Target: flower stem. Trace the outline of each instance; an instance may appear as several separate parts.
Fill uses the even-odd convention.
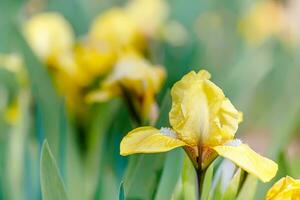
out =
[[[202,149],[201,144],[198,144],[198,155],[197,160],[198,166],[196,170],[197,178],[197,185],[198,195],[198,199],[201,200],[201,196],[203,183],[205,171],[202,170]]]
[[[141,126],[142,124],[142,120],[136,108],[136,107],[133,102],[132,98],[129,93],[126,89],[127,88],[123,87],[120,83],[120,87],[122,88],[123,94],[123,99],[124,99],[126,104],[128,108],[128,110],[134,123],[136,124],[134,124],[137,128],[137,126]]]

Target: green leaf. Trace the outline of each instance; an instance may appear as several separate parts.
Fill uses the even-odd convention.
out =
[[[192,163],[187,156],[185,156],[183,168],[182,173],[182,199],[187,200],[196,200],[196,175],[194,167]]]
[[[288,175],[286,174],[291,174],[291,172],[289,164],[285,154],[284,151],[281,151],[278,156],[278,159],[277,164],[281,167],[278,170],[277,174],[275,175],[278,177],[282,177]]]
[[[15,27],[14,28],[15,39],[18,44],[18,50],[22,53],[25,65],[30,81],[31,86],[32,94],[36,102],[40,109],[41,119],[41,130],[45,136],[45,137],[51,146],[53,154],[59,164],[61,160],[60,153],[61,155],[65,151],[65,147],[61,145],[62,143],[62,137],[65,137],[65,133],[61,131],[62,122],[66,121],[63,119],[61,114],[62,102],[55,89],[48,73],[45,66],[38,60],[25,40],[20,30]]]
[[[168,153],[167,154],[162,174],[156,194],[155,199],[156,200],[161,200],[170,199],[172,195],[180,175],[180,173],[182,169],[183,157],[183,153],[182,149],[174,149],[174,150]]]
[[[43,144],[41,156],[40,167],[40,178],[41,184],[42,196],[44,200],[68,200],[64,185],[61,178],[56,162],[51,152],[47,141],[45,140]]]
[[[239,168],[233,177],[225,191],[222,199],[225,200],[234,200],[238,192],[238,190],[239,186],[243,171]]]
[[[121,182],[119,190],[119,200],[125,200],[125,194],[123,184],[123,182]]]
[[[104,104],[94,105],[89,121],[89,128],[87,136],[87,150],[85,159],[83,164],[84,170],[85,180],[84,180],[86,187],[87,199],[91,199],[95,193],[97,189],[97,185],[100,179],[102,178],[103,174],[101,171],[105,163],[105,156],[111,156],[110,154],[108,155],[107,148],[103,147],[106,141],[105,139],[106,135],[110,133],[108,130],[111,125],[113,120],[116,119],[116,113],[119,111],[120,103],[119,101],[113,101]],[[107,115],[108,112],[111,115]],[[112,148],[116,148],[115,146]]]
[[[125,173],[124,184],[127,199],[141,199],[145,200],[154,198],[157,188],[163,169],[166,153],[160,153],[158,154],[148,154],[134,155],[130,156],[129,162]],[[162,106],[160,110],[161,115],[160,116],[157,123],[157,127],[168,126],[168,113],[170,109],[171,105],[171,100],[170,95],[171,94],[167,93],[164,99]],[[147,184],[144,183],[147,182]]]
[[[257,184],[257,178],[249,174],[248,174],[246,179],[237,197],[237,200],[253,200],[255,195]]]
[[[213,174],[214,166],[212,163],[208,168],[205,173],[204,178],[202,189],[202,192],[201,196],[202,200],[208,200],[209,198],[210,191],[212,183]]]

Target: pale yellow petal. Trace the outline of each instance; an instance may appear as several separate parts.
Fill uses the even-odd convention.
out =
[[[214,146],[221,145],[234,138],[234,135],[238,128],[238,125],[241,120],[241,113],[235,109],[235,108],[225,96],[223,92],[219,87],[209,80],[210,75],[206,70],[202,70],[197,73],[193,71],[184,76],[181,80],[175,83],[171,91],[172,99],[172,108],[169,114],[170,123],[176,131],[181,139],[187,143],[194,145],[200,144],[206,146]]]
[[[283,200],[281,199],[288,200],[299,200],[300,198],[300,180],[296,180],[288,176],[282,178],[272,186],[269,190],[266,195],[266,200]]]
[[[196,73],[193,71],[184,76],[180,81],[176,82],[172,88],[171,92],[172,100],[172,107],[169,116],[170,123],[175,131],[178,132],[180,138],[188,143],[192,145],[197,145],[202,131],[207,131],[209,124],[209,112],[207,104],[207,100],[203,91],[202,87],[203,79],[199,78]]]
[[[220,145],[225,143],[233,138],[238,128],[238,124],[242,121],[242,113],[236,110],[237,109],[233,106],[228,98],[225,98],[222,102],[220,107],[216,106],[213,108],[217,109],[215,111],[211,110],[211,117],[215,116],[216,117],[211,119],[210,128],[210,132],[208,136],[203,143],[207,146],[213,146]],[[217,112],[218,113],[213,113],[213,112]]]
[[[56,56],[59,56],[60,54],[71,50],[74,42],[74,34],[71,26],[67,20],[60,14],[55,12],[46,12],[48,13],[43,13],[35,15],[25,22],[24,27],[24,33],[27,40],[29,44],[40,59],[45,62],[55,62]]]
[[[90,38],[95,41],[108,41],[108,44],[116,48],[126,47],[128,46],[132,46],[139,49],[143,49],[145,45],[145,39],[140,30],[138,26],[127,14],[123,9],[113,8],[96,17],[92,24],[89,34]]]
[[[165,70],[160,66],[153,65],[135,50],[127,50],[126,52],[122,53],[115,66],[111,76],[108,78],[113,81],[116,80],[126,79],[129,80],[137,80],[141,82],[140,84],[144,87],[150,87],[156,91],[158,91],[160,88],[165,77]]]
[[[162,67],[153,65],[135,51],[133,50],[127,51],[122,53],[113,70],[109,77],[103,81],[102,87],[106,87],[110,85],[110,90],[112,91],[117,90],[119,95],[123,95],[125,94],[129,96],[136,109],[143,118],[148,118],[151,110],[155,104],[155,96],[159,91],[165,78],[165,71]],[[111,86],[116,87],[113,90]]]
[[[169,134],[164,134],[159,130],[153,127],[141,127],[133,130],[126,135],[122,140],[120,146],[120,154],[124,156],[127,155],[138,153],[152,153],[165,152],[173,149],[177,147],[185,146],[186,144],[182,141],[176,138],[176,135],[173,135],[173,133]]]
[[[249,173],[257,177],[264,182],[267,182],[271,180],[276,174],[278,167],[278,165],[274,162],[258,154],[249,147],[248,145],[244,144],[240,144],[236,146],[218,146],[212,147],[219,155],[226,158],[230,160],[243,169]]]
[[[161,26],[166,20],[168,16],[169,12],[169,8],[167,2],[164,0],[131,0],[128,4],[125,9],[126,9],[127,13],[131,18],[139,27],[143,32],[145,34],[149,36],[154,36],[154,34],[158,31]]]
[[[207,71],[203,70],[197,73],[193,71],[184,76],[181,80],[175,83],[171,91],[172,99],[172,108],[169,115],[171,125],[178,133],[180,138],[190,144],[195,145],[200,142],[205,145],[208,141],[212,141],[212,135],[217,133],[218,137],[217,144],[221,142],[219,139],[220,135],[219,133],[222,128],[223,124],[220,123],[219,115],[222,111],[220,110],[224,100],[225,100],[225,96],[220,88],[216,86],[213,82],[209,81],[210,75]]]

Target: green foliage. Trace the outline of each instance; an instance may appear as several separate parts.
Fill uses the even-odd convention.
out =
[[[236,199],[236,195],[237,195],[241,179],[243,171],[240,169],[239,168],[232,178],[230,182],[223,195],[223,200],[232,200]]]
[[[133,128],[128,111],[120,99],[105,103],[94,105],[88,112],[86,119],[78,119],[68,112],[63,98],[59,95],[47,68],[34,54],[23,37],[22,26],[25,19],[35,12],[48,11],[56,11],[62,13],[71,24],[80,39],[85,35],[91,22],[96,15],[114,6],[122,6],[125,2],[118,0],[110,1],[56,0],[46,1],[0,0],[0,53],[19,53],[24,61],[23,71],[26,71],[26,80],[20,81],[20,75],[9,71],[0,63],[0,199],[39,199],[41,194],[44,199],[73,199],[77,200],[106,199],[118,199],[197,200],[195,170],[182,149],[176,149],[168,153],[120,157],[119,152],[119,143],[122,137]],[[193,0],[188,2],[177,0],[168,0],[170,7],[170,20],[180,23],[187,32],[187,42],[177,47],[167,41],[150,41],[149,59],[154,63],[164,65],[168,73],[164,88],[158,96],[160,107],[160,115],[155,127],[169,127],[168,115],[171,105],[169,90],[172,85],[190,70],[207,69],[212,73],[213,81],[223,88],[224,92],[244,115],[244,120],[237,134],[242,136],[245,132],[245,141],[253,139],[248,135],[265,135],[268,139],[261,144],[268,149],[263,153],[272,157],[279,164],[279,173],[270,183],[262,183],[252,176],[244,174],[241,170],[237,171],[224,189],[221,178],[217,176],[220,165],[214,164],[207,169],[202,188],[202,200],[221,199],[228,200],[233,199],[244,200],[263,199],[268,188],[281,177],[287,175],[300,177],[300,159],[296,157],[290,158],[287,154],[291,141],[298,140],[300,113],[300,94],[298,90],[300,69],[299,42],[288,43],[274,35],[257,46],[250,46],[242,35],[239,24],[246,12],[255,2],[247,0],[226,2]],[[21,102],[19,120],[15,123],[7,122],[5,110],[15,102]],[[258,144],[260,139],[254,139],[253,147]]]
[[[211,188],[212,186],[213,176],[214,168],[214,164],[211,164],[206,171],[204,177],[205,175],[203,183],[202,188],[201,198],[204,200],[212,199],[210,197]]]
[[[180,175],[180,173],[182,169],[183,153],[185,153],[180,149],[176,149],[172,151],[168,153],[167,153],[161,177],[159,182],[158,185],[157,191],[155,195],[155,200],[160,200],[169,199],[171,198]]]
[[[41,169],[40,168],[41,185],[42,195],[43,199],[48,200],[56,199],[59,200],[68,200],[67,195],[65,189],[65,187],[63,183],[55,160],[50,150],[49,145],[47,141],[46,140],[43,144],[41,155],[41,163],[40,161]]]
[[[154,154],[150,155],[136,155],[130,156],[124,179],[124,187],[127,199],[150,199],[155,197],[158,185],[160,182],[162,174],[167,176],[166,172],[163,174],[164,164],[165,163],[173,162],[171,161],[166,162],[166,154]],[[171,105],[171,101],[169,93],[167,93],[164,99],[161,107],[160,116],[157,122],[157,127],[168,127],[168,111]],[[161,194],[160,188],[157,199],[162,195],[168,195],[166,194]],[[161,182],[162,185],[166,183]],[[147,184],[144,184],[146,180]],[[177,153],[175,156],[179,154]],[[176,173],[176,167],[175,170]]]
[[[237,200],[254,200],[255,198],[256,189],[257,185],[257,178],[251,175],[247,175],[247,177],[242,186],[237,197]]]

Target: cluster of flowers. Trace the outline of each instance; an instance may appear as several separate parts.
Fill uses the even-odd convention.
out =
[[[152,65],[145,56],[147,53],[149,40],[156,39],[161,26],[165,21],[168,15],[168,8],[166,4],[163,0],[133,0],[121,8],[113,8],[102,13],[94,19],[87,34],[83,37],[76,40],[71,26],[65,18],[58,13],[51,12],[38,14],[33,16],[27,20],[24,26],[24,34],[29,44],[39,59],[48,67],[59,90],[66,99],[66,101],[71,110],[77,110],[84,108],[83,104],[95,102],[103,102],[108,100],[117,96],[122,96],[129,99],[138,113],[144,118],[154,115],[156,104],[154,98],[160,89],[166,75],[164,69],[160,66]]]

